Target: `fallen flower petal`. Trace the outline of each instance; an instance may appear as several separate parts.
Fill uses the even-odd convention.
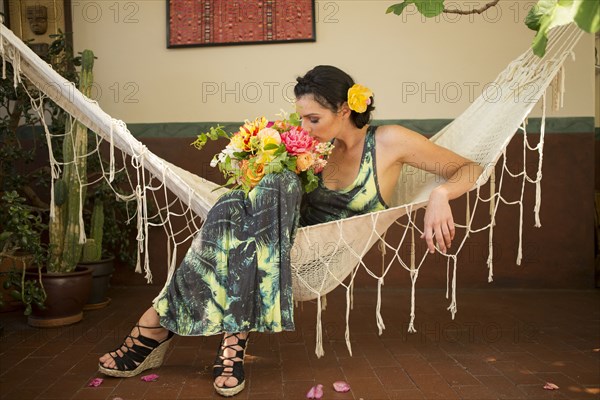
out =
[[[350,386],[347,382],[343,381],[337,381],[333,383],[334,390],[337,392],[346,392],[350,391]]]
[[[316,385],[318,386],[313,386],[309,391],[306,396],[307,399],[321,399],[323,395],[323,389],[322,391],[323,385],[321,384]]]
[[[147,382],[150,382],[158,380],[159,376],[160,375],[154,374],[151,374],[140,377],[142,378],[140,379]]]
[[[553,383],[547,381],[543,388],[546,390],[555,390],[559,389],[559,387]]]
[[[90,387],[97,387],[101,385],[103,381],[103,379],[101,378],[94,378],[89,382],[87,386]]]

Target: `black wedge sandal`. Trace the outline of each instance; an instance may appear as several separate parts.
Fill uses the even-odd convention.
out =
[[[225,397],[230,397],[235,395],[242,391],[245,387],[245,380],[243,364],[248,337],[246,339],[242,339],[239,337],[239,333],[234,333],[224,337],[221,341],[213,368],[213,378],[215,379],[219,377],[232,377],[236,378],[238,382],[237,385],[230,387],[225,385],[221,387],[214,383],[213,386],[218,394]],[[233,336],[237,338],[237,342],[226,346],[224,344],[225,340]],[[234,356],[228,357],[224,357],[225,349],[230,348],[236,352]],[[224,365],[225,360],[231,361],[234,365]],[[240,349],[235,349],[238,345]]]
[[[167,349],[170,343],[170,339],[174,336],[173,332],[169,331],[167,338],[159,342],[159,341],[146,337],[141,334],[140,328],[149,329],[158,329],[164,327],[148,327],[137,324],[133,327],[138,329],[138,336],[127,335],[120,347],[108,353],[114,360],[116,364],[116,368],[106,368],[99,362],[99,371],[106,375],[116,377],[133,377],[148,369],[159,367],[162,363]],[[127,345],[127,338],[131,338],[132,342],[131,346]],[[117,353],[119,350],[122,354],[121,356]]]

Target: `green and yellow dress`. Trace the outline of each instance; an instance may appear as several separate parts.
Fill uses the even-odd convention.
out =
[[[287,171],[282,173],[266,175],[248,195],[240,190],[233,190],[222,196],[209,212],[203,226],[171,280],[154,302],[162,326],[180,335],[192,336],[251,331],[266,332],[277,332],[294,329],[292,286],[291,281],[290,252],[298,225],[310,225],[387,208],[379,192],[375,167],[375,127],[369,127],[365,140],[361,164],[357,178],[351,186],[340,191],[333,191],[320,184],[318,188],[303,197],[300,181],[294,173]]]

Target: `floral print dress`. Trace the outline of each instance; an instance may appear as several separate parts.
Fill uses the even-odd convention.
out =
[[[209,212],[201,230],[194,240],[182,263],[175,272],[171,280],[154,302],[162,326],[180,335],[193,336],[252,331],[265,332],[277,332],[294,329],[293,306],[290,260],[290,252],[297,226],[302,192],[300,181],[294,173],[287,170],[281,173],[267,174],[247,195],[241,190],[233,190],[222,196]]]

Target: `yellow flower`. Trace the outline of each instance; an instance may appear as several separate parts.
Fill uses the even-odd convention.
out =
[[[272,144],[279,145],[281,142],[281,137],[278,131],[272,128],[264,128],[258,132],[258,137],[261,141],[261,145],[263,148],[268,144]]]
[[[258,162],[269,163],[274,158],[274,154],[277,149],[276,148],[265,150],[266,145],[274,145],[279,146],[281,143],[281,137],[279,133],[275,129],[269,128],[265,128],[258,132],[257,137],[260,141],[258,156]]]
[[[350,109],[360,113],[366,112],[367,108],[371,101],[370,99],[373,95],[372,91],[368,88],[359,84],[354,84],[348,91],[348,104]]]
[[[250,134],[243,130],[241,130],[238,132],[232,137],[230,142],[233,147],[239,151],[249,151],[250,149],[249,144]]]
[[[297,155],[296,169],[298,173],[304,171],[308,169],[313,165],[314,161],[313,154],[307,152]]]

